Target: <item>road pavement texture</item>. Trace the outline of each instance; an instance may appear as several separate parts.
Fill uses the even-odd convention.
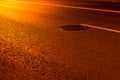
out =
[[[63,4],[73,6],[78,6],[82,7],[80,6],[85,7],[94,8],[101,9],[114,10],[120,10],[120,2],[113,2],[105,1],[107,2],[103,1],[105,2],[101,1],[88,1],[90,2],[86,1],[87,2],[83,1],[82,2],[80,1],[76,1],[78,2],[70,1],[72,2],[68,1],[64,1],[64,4],[62,0],[61,2],[59,1],[55,2],[58,4]]]
[[[0,80],[120,80],[120,32],[119,34],[120,28],[120,14],[118,13],[102,11],[94,10],[78,9],[67,7],[54,6],[46,5],[39,3],[38,4],[26,2],[6,2],[0,1],[0,12]],[[78,31],[75,31],[60,29],[61,26],[74,25],[82,25],[81,24],[90,28]],[[48,4],[57,5],[50,3]]]

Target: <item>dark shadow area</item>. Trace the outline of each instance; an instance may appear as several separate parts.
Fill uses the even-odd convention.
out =
[[[93,8],[102,9],[115,10],[120,10],[120,2],[104,1],[86,1],[74,0],[76,1],[70,0],[69,1],[67,0],[63,1],[58,1],[57,3],[71,6],[75,6],[82,7]]]
[[[79,31],[88,29],[88,27],[80,25],[67,25],[59,27],[59,29],[67,30],[72,31]]]
[[[114,10],[120,10],[120,2],[116,2],[104,1],[94,1],[90,2],[85,2],[87,3],[91,3],[87,5],[90,7],[103,9]]]

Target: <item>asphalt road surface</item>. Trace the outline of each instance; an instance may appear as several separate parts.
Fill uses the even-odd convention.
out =
[[[108,11],[105,9],[89,8],[79,7],[72,6],[62,5],[55,3],[55,1],[47,3],[29,2],[13,2],[15,1],[9,2],[1,1],[0,4],[0,80],[120,80],[120,15],[119,11],[113,10]],[[59,28],[60,26],[69,25],[79,25],[82,24],[86,25],[88,28],[84,30],[75,31],[71,31],[65,30]]]

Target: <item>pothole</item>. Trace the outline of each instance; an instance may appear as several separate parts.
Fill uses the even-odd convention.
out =
[[[81,25],[67,25],[63,26],[57,27],[62,30],[75,31],[85,30],[89,28],[89,27]]]

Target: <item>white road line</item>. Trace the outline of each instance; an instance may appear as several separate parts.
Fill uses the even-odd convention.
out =
[[[74,6],[60,5],[51,4],[41,3],[32,2],[20,1],[13,1],[16,2],[24,3],[31,4],[38,4],[50,6],[61,7],[67,8],[80,9],[87,10],[98,11],[109,12],[116,13],[120,13],[120,11],[115,10],[111,10],[101,9],[90,8],[80,7]],[[98,29],[112,32],[116,33],[120,33],[120,30],[117,30],[106,28],[96,26],[85,24],[80,24],[80,25],[89,27]],[[13,2],[12,0],[11,2]]]
[[[38,4],[50,6],[59,7],[69,8],[78,9],[86,10],[97,11],[107,12],[114,13],[119,13],[120,15],[120,11],[116,10],[112,10],[102,9],[91,8],[83,7],[74,6],[62,5],[51,4],[45,3],[40,3],[34,2],[20,1],[13,1],[16,2],[24,3],[31,4]]]
[[[86,10],[95,11],[99,11],[106,12],[115,13],[119,13],[120,15],[120,11],[114,10],[110,10],[102,9],[90,8],[83,7],[73,6],[61,5],[48,4],[41,4],[44,5],[52,6],[59,7],[69,8],[78,9]]]
[[[102,30],[108,31],[116,33],[120,33],[120,30],[117,30],[106,28],[96,26],[85,24],[80,24],[80,25],[88,27],[94,28]]]

